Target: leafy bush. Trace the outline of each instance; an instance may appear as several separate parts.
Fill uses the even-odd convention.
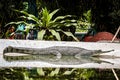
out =
[[[78,25],[76,31],[78,32],[85,31],[86,32],[94,26],[94,23],[92,23],[92,17],[91,10],[89,10],[83,13],[83,17],[82,17],[77,21]]]
[[[94,78],[95,76],[95,70],[91,69],[85,69],[69,68],[29,68],[31,69],[27,68],[4,68],[0,69],[0,79],[5,80],[80,80],[78,79],[83,80],[89,80],[90,78]]]
[[[24,11],[22,11],[14,10],[21,13],[25,15],[19,17],[25,20],[24,21],[12,22],[11,22],[7,24],[6,25],[6,26],[12,24],[23,24],[23,22],[26,26],[25,32],[26,30],[27,34],[29,29],[33,29],[35,27],[38,31],[38,37],[37,35],[38,40],[51,40],[51,39],[55,40],[59,40],[59,41],[63,39],[61,39],[62,37],[60,36],[63,36],[63,34],[67,36],[71,36],[74,40],[79,41],[70,31],[70,30],[65,31],[61,29],[75,26],[77,26],[77,25],[76,21],[77,22],[75,19],[74,20],[72,15],[61,16],[58,16],[54,18],[53,16],[60,10],[58,9],[57,9],[51,12],[51,13],[46,9],[48,8],[42,8],[42,12],[41,10],[39,17],[37,17]],[[34,23],[30,23],[31,20]],[[62,32],[62,35],[61,34]]]
[[[112,69],[99,69],[91,68],[93,69],[86,68],[88,69],[82,68],[17,68],[13,67],[15,68],[1,68],[0,71],[0,80],[115,80],[115,77],[111,70]],[[118,74],[120,74],[120,69],[115,69],[115,72]],[[120,75],[117,76],[120,78]]]

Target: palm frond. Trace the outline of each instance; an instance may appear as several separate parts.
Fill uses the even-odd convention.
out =
[[[7,27],[9,25],[16,24],[16,25],[24,23],[24,24],[28,24],[24,21],[20,21],[16,22],[12,22],[8,23],[3,27]]]
[[[50,21],[52,19],[55,14],[60,10],[58,9],[55,10],[49,14],[50,18]]]
[[[49,30],[52,34],[53,35],[55,36],[57,40],[61,41],[61,38],[59,32],[54,31],[56,30],[51,29]]]
[[[70,36],[75,40],[79,42],[79,41],[71,32],[67,32],[62,30],[59,30],[65,34],[65,35]]]
[[[71,15],[68,15],[64,16],[60,16],[56,17],[53,21],[54,22],[67,18],[72,17]]]

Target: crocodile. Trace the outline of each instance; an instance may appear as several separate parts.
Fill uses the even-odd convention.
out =
[[[32,55],[54,55],[58,58],[56,59],[61,59],[62,56],[73,56],[78,59],[82,56],[85,57],[93,57],[98,56],[102,53],[105,53],[110,52],[115,50],[101,51],[103,50],[90,50],[83,48],[79,47],[65,46],[53,46],[45,48],[33,48],[21,47],[17,47],[9,46],[7,47],[3,50],[3,55],[5,55],[7,53],[20,53]]]

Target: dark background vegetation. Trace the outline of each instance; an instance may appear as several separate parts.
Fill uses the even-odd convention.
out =
[[[60,10],[58,14],[59,15],[63,15],[67,14],[76,15],[78,18],[82,16],[83,12],[84,12],[90,9],[92,10],[92,22],[96,23],[95,24],[94,28],[98,31],[97,32],[101,31],[105,31],[112,32],[114,34],[116,31],[120,23],[119,24],[120,20],[120,0],[63,0],[65,1],[61,0],[36,0],[38,11],[40,11],[41,7],[47,6],[46,7],[50,10],[56,10],[54,9],[60,8]],[[19,14],[13,11],[12,10],[12,9],[16,9],[21,10],[24,8],[23,3],[23,2],[27,1],[26,2],[30,0],[17,0],[19,1],[13,0],[0,0],[0,32],[4,32],[5,28],[3,26],[7,23],[13,21],[14,21],[18,18]]]

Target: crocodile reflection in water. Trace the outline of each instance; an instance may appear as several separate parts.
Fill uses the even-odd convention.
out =
[[[56,56],[50,55],[40,55],[42,56],[38,55],[33,55],[19,56],[5,56],[4,54],[4,59],[9,62],[14,62],[12,61],[17,62],[15,61],[24,62],[39,61],[46,62],[51,64],[62,65],[78,65],[88,63],[99,63],[103,62],[112,64],[112,63],[101,60],[98,58],[99,59],[95,59],[92,57],[82,57],[82,56],[78,59],[77,59],[73,56],[64,56],[60,59],[57,59]]]

